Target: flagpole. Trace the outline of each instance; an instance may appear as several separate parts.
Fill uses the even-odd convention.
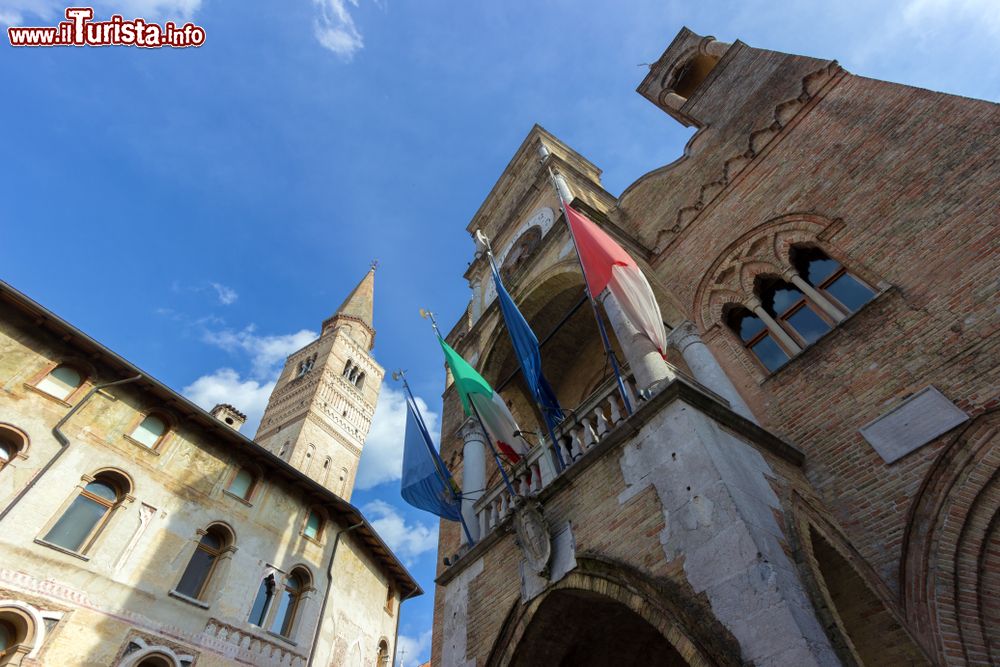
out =
[[[470,546],[474,545],[475,541],[461,511],[461,494],[456,494],[453,486],[454,482],[452,476],[436,451],[433,450],[433,444],[429,439],[429,434],[421,414],[417,408],[416,402],[403,371],[399,370],[393,373],[393,378],[401,380],[407,395],[407,399],[415,417],[419,421],[423,437],[439,476],[453,499],[458,505],[460,521]]]
[[[567,227],[576,252],[581,271],[584,277],[584,287],[592,308],[606,353],[610,361],[627,414],[631,415],[633,411],[629,397],[613,350],[594,296],[591,292],[580,252],[569,218],[567,210],[568,204],[564,200],[555,180],[555,176],[551,168],[547,166],[551,184],[556,191]]]
[[[560,449],[559,443],[555,436],[554,429],[546,408],[542,401],[535,397],[547,429],[554,452],[555,451],[559,472],[563,471],[566,467]],[[487,258],[494,273],[499,277],[499,272],[496,266],[489,239],[482,235],[485,242]],[[522,374],[525,372],[522,366]],[[529,384],[529,392],[531,388]],[[502,286],[502,280],[500,282]]]
[[[505,471],[490,435],[483,421],[470,396],[468,400],[469,405],[479,424],[483,432],[485,439],[489,445],[496,464],[502,476],[504,482],[513,499],[518,496],[513,487]],[[432,312],[421,309],[421,315],[426,318],[430,319],[434,331],[439,341],[444,339],[441,335]]]

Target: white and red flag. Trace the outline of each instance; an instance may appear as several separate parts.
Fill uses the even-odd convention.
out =
[[[637,330],[649,338],[661,355],[665,354],[667,340],[660,310],[650,285],[633,258],[613,239],[594,222],[565,203],[564,208],[576,245],[591,296],[596,299],[606,288],[614,296],[626,317]]]

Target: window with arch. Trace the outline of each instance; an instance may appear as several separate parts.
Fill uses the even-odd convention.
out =
[[[351,384],[360,389],[363,387],[365,376],[365,374],[356,363],[349,359],[345,365],[343,375]]]
[[[302,377],[311,371],[314,367],[317,356],[318,355],[314,354],[299,362],[298,367],[297,377]]]
[[[875,290],[860,279],[848,272],[845,267],[818,248],[809,246],[794,246],[791,250],[790,259],[798,275],[810,285],[815,288],[845,315],[855,312],[875,296]]]
[[[204,599],[209,584],[224,551],[232,547],[234,542],[234,537],[230,530],[219,524],[213,524],[207,528],[199,541],[191,558],[175,590],[183,595],[197,599]]]
[[[250,613],[248,621],[252,624],[259,627],[265,627],[266,623],[267,615],[273,601],[277,586],[276,580],[273,573],[267,575],[261,582]]]
[[[36,624],[36,617],[28,609],[34,610],[26,605],[17,603],[0,607],[0,665],[20,665],[24,657],[37,647],[39,628]]]
[[[85,376],[77,367],[67,364],[60,364],[49,371],[46,375],[36,382],[35,387],[45,393],[60,400],[68,400],[83,384]]]
[[[20,432],[12,428],[0,425],[0,472],[20,453],[23,452],[26,444],[26,437]]]
[[[84,477],[85,485],[80,486],[59,517],[44,534],[43,541],[77,553],[85,553],[91,548],[97,537],[108,521],[114,510],[120,506],[130,491],[130,484],[124,475],[111,471],[101,471],[92,478]]]
[[[152,654],[144,657],[136,664],[136,667],[175,667],[175,662],[168,656],[164,654]]]
[[[763,321],[744,307],[735,307],[730,310],[727,318],[729,326],[737,334],[744,345],[764,366],[770,372],[774,372],[789,360],[789,355],[776,341]]]
[[[231,478],[227,486],[226,491],[230,494],[235,496],[245,501],[249,501],[253,496],[259,481],[259,477],[255,472],[248,468],[244,467],[239,467]]]
[[[161,445],[168,431],[168,422],[163,416],[154,412],[145,414],[129,435],[132,440],[149,449],[155,450]]]
[[[310,539],[317,541],[321,538],[325,522],[322,514],[319,509],[314,507],[309,509],[307,513],[306,518],[303,524],[302,535]]]
[[[810,301],[799,288],[783,280],[771,278],[763,280],[758,289],[760,301],[763,308],[793,339],[801,348],[811,344],[832,328],[834,322]]]
[[[376,667],[388,667],[389,663],[389,658],[388,645],[385,639],[379,640],[376,657]]]
[[[390,584],[387,588],[387,593],[385,605],[385,610],[388,614],[393,615],[394,611],[394,589]]]
[[[301,568],[296,568],[287,576],[281,586],[281,590],[277,594],[275,611],[270,626],[270,631],[285,637],[291,637],[294,631],[297,618],[299,614],[303,596],[309,584],[310,579],[308,574]]]

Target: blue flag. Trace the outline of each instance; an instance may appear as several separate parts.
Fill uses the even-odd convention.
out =
[[[492,270],[500,307],[516,354],[521,367],[524,378],[550,429],[554,429],[565,417],[553,390],[543,374],[538,339],[504,287],[496,266],[491,262]]]
[[[411,505],[429,512],[447,520],[460,521],[460,501],[452,479],[438,453],[415,406],[408,397],[407,402],[407,419],[405,432],[401,487],[401,494],[404,500]]]

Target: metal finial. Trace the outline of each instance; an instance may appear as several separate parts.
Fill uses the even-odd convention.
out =
[[[429,319],[431,323],[434,330],[440,335],[437,323],[433,312],[427,310],[421,307],[419,311],[422,318]]]
[[[373,272],[374,271],[378,268],[379,263],[379,259],[373,259],[370,264],[370,268]]]

